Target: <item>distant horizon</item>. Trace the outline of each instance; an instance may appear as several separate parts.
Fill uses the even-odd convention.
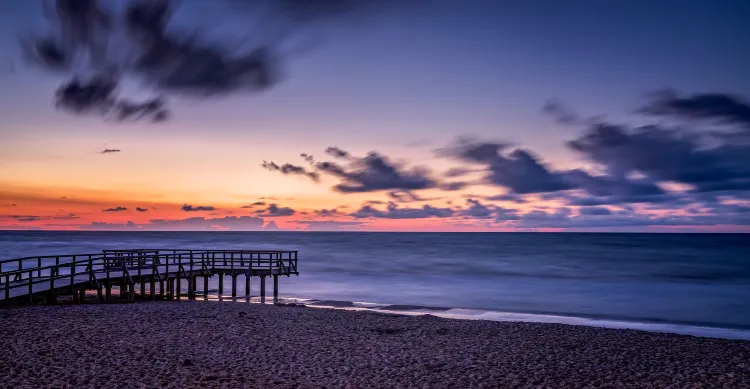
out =
[[[346,233],[363,234],[367,233],[380,234],[603,234],[667,234],[671,235],[678,234],[686,234],[694,235],[698,234],[711,235],[741,235],[750,234],[750,232],[715,232],[693,231],[572,231],[568,230],[550,231],[523,231],[519,230],[509,231],[391,231],[375,230],[371,231],[365,230],[288,230],[281,229],[277,230],[248,230],[244,231],[240,230],[63,230],[41,229],[19,229],[15,230],[5,229],[0,229],[0,233],[17,232],[48,233],[144,233],[226,233],[230,234],[253,233]]]

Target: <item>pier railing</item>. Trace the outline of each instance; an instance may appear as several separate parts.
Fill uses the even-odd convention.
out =
[[[181,280],[188,280],[188,297],[195,298],[196,277],[204,277],[204,295],[208,288],[208,278],[216,275],[220,277],[219,294],[223,293],[223,275],[232,276],[232,295],[236,297],[236,277],[245,275],[247,296],[250,291],[250,277],[261,278],[261,297],[265,297],[265,277],[274,277],[274,297],[278,297],[278,275],[299,275],[297,265],[298,251],[155,249],[130,249],[125,250],[103,250],[102,253],[27,257],[0,261],[0,304],[16,300],[25,300],[32,302],[40,295],[46,295],[50,300],[62,294],[71,294],[76,298],[87,290],[96,290],[103,301],[109,301],[112,285],[119,286],[121,292],[129,287],[130,298],[135,292],[135,285],[139,284],[142,297],[146,295],[145,288],[149,284],[152,299],[155,294],[155,284],[159,283],[161,296],[180,297]],[[165,294],[165,281],[168,290]]]

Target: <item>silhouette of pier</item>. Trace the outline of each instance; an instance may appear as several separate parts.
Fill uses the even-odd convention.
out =
[[[128,301],[137,299],[162,299],[173,300],[185,297],[192,300],[201,294],[204,299],[209,297],[209,277],[218,277],[218,296],[224,296],[224,276],[231,278],[230,295],[235,299],[238,293],[237,278],[244,278],[244,297],[251,297],[251,279],[258,278],[260,282],[260,302],[266,302],[266,278],[273,278],[273,299],[278,302],[279,276],[299,275],[297,267],[298,251],[231,250],[133,249],[121,250],[103,250],[102,253],[27,257],[0,261],[0,305],[31,303],[45,301],[49,304],[55,304],[60,296],[72,296],[74,302],[83,302],[87,291],[96,291],[97,297],[102,303],[112,302],[112,287],[119,288],[119,297]],[[199,278],[203,281],[202,289],[198,289]]]

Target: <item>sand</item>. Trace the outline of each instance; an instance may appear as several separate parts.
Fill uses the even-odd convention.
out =
[[[218,302],[185,301],[103,305],[40,306],[0,309],[0,387],[7,388],[345,388],[750,388],[750,342],[568,325],[455,320],[426,316],[411,317],[339,310]]]

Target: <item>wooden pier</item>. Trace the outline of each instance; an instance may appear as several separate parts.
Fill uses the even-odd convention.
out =
[[[243,296],[249,298],[251,294],[251,279],[256,276],[260,281],[260,302],[266,302],[266,278],[273,278],[273,300],[278,301],[279,276],[298,275],[297,265],[298,251],[224,250],[136,249],[123,250],[105,250],[96,254],[85,254],[27,257],[0,261],[0,306],[45,301],[50,304],[56,304],[58,296],[71,295],[74,302],[83,302],[87,291],[96,291],[98,299],[104,303],[111,302],[112,287],[118,287],[121,299],[132,301],[137,297],[143,299],[196,299],[200,291],[203,298],[208,298],[209,278],[215,276],[219,278],[218,296],[224,296],[224,276],[231,277],[231,297],[236,298],[238,293],[237,278],[242,277],[245,283]],[[203,281],[202,289],[198,289],[198,279]]]

